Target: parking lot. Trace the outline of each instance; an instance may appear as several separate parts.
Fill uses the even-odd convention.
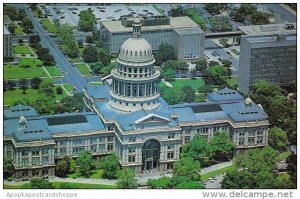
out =
[[[60,24],[69,23],[74,26],[77,26],[79,18],[80,11],[90,9],[95,15],[97,19],[97,22],[111,20],[119,20],[121,16],[127,15],[138,16],[148,15],[149,16],[154,16],[161,15],[152,5],[130,6],[125,5],[121,4],[113,4],[109,6],[93,6],[81,5],[71,6],[67,4],[59,4],[57,5],[49,5],[42,7],[43,11],[49,13],[48,15],[53,21],[58,20]],[[98,28],[99,28],[99,23],[97,24]]]

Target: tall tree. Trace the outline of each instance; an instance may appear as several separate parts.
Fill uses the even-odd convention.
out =
[[[21,78],[19,81],[20,88],[24,91],[28,88],[28,80],[25,78]]]
[[[66,157],[64,157],[64,158],[58,161],[56,165],[55,172],[57,176],[61,177],[65,177],[68,173],[70,166],[70,158]]]
[[[206,140],[199,136],[194,136],[192,140],[183,146],[181,154],[181,157],[189,157],[194,159],[195,160],[199,161],[199,162],[201,166],[204,161],[207,156],[208,158],[209,153],[207,149],[208,145]]]
[[[195,92],[191,86],[183,86],[181,90],[183,91],[184,95],[184,102],[186,102],[190,103],[195,101]]]
[[[12,159],[8,157],[4,157],[3,162],[3,178],[6,179],[9,177],[11,177],[13,174],[13,168],[14,170]]]
[[[208,72],[208,78],[211,82],[212,83],[217,85],[221,85],[225,83],[227,78],[228,78],[228,73],[227,69],[224,66],[217,65],[209,67]]]
[[[16,85],[16,82],[13,80],[8,80],[7,82],[7,86],[8,90],[12,90],[15,89]]]
[[[24,184],[26,188],[37,189],[53,189],[53,187],[52,183],[47,180],[40,178],[34,178],[28,183]]]
[[[214,159],[228,159],[228,155],[229,157],[231,155],[234,148],[234,143],[229,139],[228,132],[222,131],[216,131],[208,146],[208,150],[209,150],[211,154]]]
[[[164,62],[171,59],[175,59],[175,50],[173,45],[165,43],[161,43],[158,48],[154,57],[155,57],[156,63],[157,65],[161,65]]]
[[[253,174],[248,171],[244,170],[239,171],[235,170],[234,170],[226,173],[222,181],[221,186],[222,189],[251,189],[255,188],[255,180]]]
[[[98,49],[94,46],[90,45],[92,46],[88,46],[84,47],[84,49],[82,53],[82,56],[85,62],[89,63],[98,61],[98,58],[99,54]]]
[[[125,189],[132,189],[137,188],[137,179],[135,179],[135,174],[133,170],[128,168],[124,168],[120,170],[119,170],[117,174],[118,181],[117,184],[118,188]]]
[[[83,10],[79,13],[79,17],[78,26],[79,30],[86,31],[84,32],[92,31],[94,29],[97,22],[96,18],[92,10],[88,9],[89,10]]]
[[[31,83],[29,84],[31,84],[31,88],[36,89],[38,89],[41,82],[42,82],[41,78],[37,77],[35,77],[31,79]]]
[[[287,172],[290,176],[290,178],[296,188],[297,186],[297,156],[296,154],[292,154],[286,159],[286,163],[288,164],[287,168]]]
[[[117,173],[120,168],[118,159],[117,158],[115,154],[110,154],[112,155],[109,155],[100,159],[101,168],[103,169],[103,178],[112,179],[116,179],[117,177]]]
[[[274,127],[270,129],[268,133],[268,142],[271,147],[281,152],[287,150],[288,139],[287,136],[286,132],[281,129],[281,128]]]
[[[29,18],[29,16],[28,18],[27,16],[23,18],[22,21],[21,25],[23,29],[26,33],[30,32],[28,31],[34,28],[34,25],[33,24]]]
[[[207,67],[208,63],[207,63],[206,59],[201,59],[197,61],[196,64],[196,70],[198,71],[202,71],[206,69],[207,69]]]
[[[91,171],[93,167],[94,161],[90,152],[88,151],[84,151],[82,152],[81,152],[79,156],[76,160],[77,166],[78,164],[78,169],[81,174],[87,177],[89,176]]]

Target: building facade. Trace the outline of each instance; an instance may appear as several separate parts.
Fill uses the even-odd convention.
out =
[[[257,26],[244,28],[239,28],[249,35],[241,36],[240,51],[239,82],[238,86],[241,91],[248,92],[251,85],[258,80],[265,80],[270,83],[282,86],[288,86],[290,81],[296,80],[297,76],[296,65],[297,67],[297,41],[296,30],[294,24],[285,24],[281,25],[265,25],[258,28]]]
[[[4,30],[3,34],[4,32],[3,41],[4,45],[3,46],[3,54],[4,58],[11,58],[13,57],[12,48],[12,36],[10,32],[9,31],[6,26],[4,26]]]
[[[153,50],[156,51],[161,43],[168,43],[174,46],[177,58],[181,60],[195,60],[204,57],[204,44],[205,36],[199,25],[194,22],[188,17],[180,17],[166,18],[162,16],[158,19],[155,17],[148,19],[143,19],[144,26],[142,28],[143,33],[143,37],[149,42]],[[100,41],[104,48],[108,49],[108,52],[113,55],[118,55],[120,48],[124,41],[131,37],[131,30],[132,18],[123,18],[122,20],[116,21],[104,21],[100,23]]]
[[[112,72],[111,79],[106,79],[106,84],[102,86],[93,86],[84,88],[84,95],[85,111],[80,113],[68,113],[44,116],[37,114],[34,108],[22,105],[4,109],[4,156],[13,158],[14,172],[14,179],[19,180],[29,179],[33,177],[53,177],[55,172],[55,163],[60,159],[66,156],[77,158],[82,150],[90,151],[94,157],[115,153],[122,167],[131,167],[138,173],[147,170],[166,171],[172,169],[173,163],[179,160],[181,147],[196,136],[201,136],[209,142],[217,131],[224,131],[228,133],[228,137],[234,142],[236,151],[267,146],[269,124],[266,114],[261,106],[256,104],[249,98],[245,99],[236,91],[227,88],[208,94],[207,102],[170,105],[160,96],[157,84],[159,72],[153,64],[154,60],[150,44],[142,38],[140,21],[136,20],[133,25],[133,36],[125,41],[121,48],[117,61],[118,65]]]

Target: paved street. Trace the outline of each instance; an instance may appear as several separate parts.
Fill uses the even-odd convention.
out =
[[[287,22],[296,23],[297,20],[296,15],[288,10],[280,4],[276,4],[278,3],[274,4],[262,4],[264,5],[271,10],[272,10],[279,15],[284,18]]]
[[[45,47],[49,48],[50,53],[52,54],[56,62],[56,65],[60,68],[61,68],[65,75],[61,82],[73,84],[77,89],[79,91],[81,91],[84,87],[88,85],[84,78],[82,77],[76,67],[73,67],[72,65],[58,47],[57,43],[56,43],[55,39],[52,39],[49,35],[43,28],[39,21],[33,14],[33,13],[28,10],[27,5],[28,4],[15,4],[17,7],[25,9],[26,14],[27,14],[32,21],[35,27],[33,31],[41,37],[41,42]]]

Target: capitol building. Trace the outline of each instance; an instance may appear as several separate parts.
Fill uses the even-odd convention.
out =
[[[138,173],[148,170],[166,171],[172,169],[173,165],[179,158],[181,147],[195,136],[198,135],[210,141],[216,131],[220,130],[228,132],[229,138],[234,142],[236,151],[257,147],[267,146],[269,124],[267,116],[262,107],[254,102],[249,98],[244,99],[237,91],[227,88],[208,94],[207,102],[201,103],[188,103],[173,105],[169,105],[160,95],[159,89],[160,73],[154,64],[155,62],[150,44],[142,37],[141,22],[136,18],[132,23],[133,30],[132,37],[126,40],[121,47],[117,61],[118,65],[112,70],[111,75],[103,80],[105,84],[101,86],[92,86],[84,88],[84,95],[85,111],[76,113],[67,113],[52,115],[39,115],[33,107],[18,105],[4,110],[4,156],[13,158],[14,172],[14,179],[19,180],[29,179],[33,177],[53,177],[55,173],[55,163],[66,155],[75,158],[79,156],[80,152],[86,150],[91,152],[94,157],[98,157],[112,153],[116,154],[122,167],[131,167]]]

